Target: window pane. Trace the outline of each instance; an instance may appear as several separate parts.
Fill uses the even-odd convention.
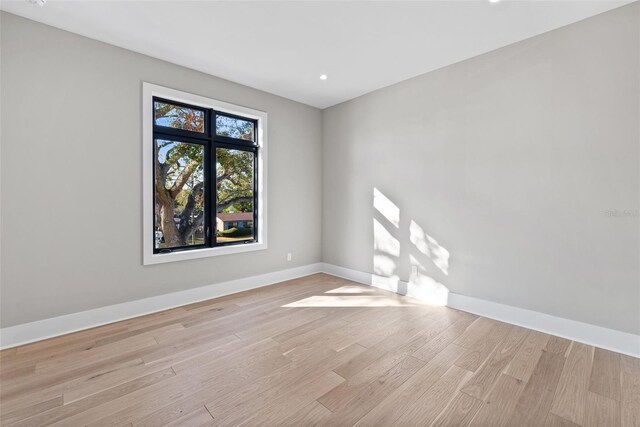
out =
[[[155,125],[180,129],[196,132],[204,133],[204,111],[192,108],[178,106],[166,103],[156,101],[154,104],[154,111]]]
[[[204,172],[204,146],[200,145],[167,140],[155,139],[155,245],[156,249],[198,245],[204,244],[204,197],[205,193]]]
[[[254,122],[230,117],[222,115],[216,115],[216,134],[220,136],[224,136],[243,140],[254,141]]]
[[[216,234],[218,243],[224,243],[251,240],[255,239],[253,219],[254,206],[253,202],[254,192],[254,156],[252,152],[222,148],[216,148],[217,203]]]

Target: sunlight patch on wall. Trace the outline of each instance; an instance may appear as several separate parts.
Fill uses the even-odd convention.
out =
[[[380,252],[393,256],[398,257],[400,256],[400,244],[399,240],[392,236],[390,232],[378,221],[374,217],[373,221],[374,241],[374,250]]]
[[[377,288],[387,290],[396,293],[400,293],[399,285],[400,281],[399,276],[395,275],[390,276],[390,277],[373,274],[371,280],[371,284]]]
[[[438,282],[431,277],[425,274],[425,269],[416,258],[410,255],[410,262],[412,266],[416,266],[415,272],[411,274],[408,284],[407,294],[431,305],[445,306],[447,304],[449,291],[446,286]]]
[[[374,244],[372,286],[388,290],[394,292],[398,292],[399,277],[397,273],[398,265],[400,254],[400,243],[398,239],[394,237],[384,225],[375,218],[373,220],[373,230]],[[374,209],[387,219],[391,225],[399,229],[400,211],[397,205],[396,205],[376,188],[373,188],[373,203]]]
[[[375,187],[373,190],[373,205],[375,209],[379,212],[393,225],[397,228],[399,228],[400,216],[400,211],[398,206],[396,205]]]
[[[444,285],[427,275],[427,271],[417,258],[410,254],[406,254],[402,257],[409,255],[409,260],[412,267],[408,281],[401,280],[399,274],[401,255],[401,245],[399,240],[391,234],[386,225],[373,218],[373,238],[374,242],[373,265],[373,272],[370,279],[373,286],[377,288],[412,297],[429,305],[443,306],[447,304],[449,291]],[[433,238],[426,233],[413,219],[409,226],[409,239],[419,252],[426,256],[443,274],[448,275],[450,253]],[[400,208],[376,188],[373,188],[373,207],[393,226],[400,230]]]
[[[449,261],[450,254],[448,250],[440,245],[437,241],[426,233],[413,219],[410,224],[410,240],[420,252],[430,258],[436,267],[446,275],[448,275]]]
[[[396,262],[390,257],[386,255],[382,254],[374,254],[374,273],[385,276],[392,276],[396,270],[397,266]]]

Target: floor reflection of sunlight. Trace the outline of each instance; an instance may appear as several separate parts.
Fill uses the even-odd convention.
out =
[[[399,224],[400,218],[399,219],[400,212],[399,208],[395,204],[376,188],[373,188],[373,204],[374,208],[380,212],[387,220],[397,228],[399,228]]]
[[[376,291],[370,289],[364,288],[360,286],[350,286],[346,285],[348,286],[343,286],[338,288],[327,291],[324,293],[331,294],[368,294]]]
[[[446,275],[448,275],[449,259],[450,254],[448,250],[443,247],[433,238],[426,233],[417,223],[412,220],[410,224],[410,240],[420,252],[429,257],[438,268]]]
[[[296,307],[408,307],[415,306],[415,304],[404,302],[395,297],[390,297],[379,295],[350,295],[346,296],[328,295],[319,295],[310,297],[282,306],[291,308]]]

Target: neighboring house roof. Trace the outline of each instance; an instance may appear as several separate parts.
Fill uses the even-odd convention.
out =
[[[253,220],[253,212],[239,212],[237,213],[221,213],[217,214],[218,219],[224,222],[235,221],[249,221]]]

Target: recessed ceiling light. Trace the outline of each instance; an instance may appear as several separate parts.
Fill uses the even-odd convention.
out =
[[[501,0],[489,0],[491,4],[492,3],[496,3],[500,1]]]
[[[325,74],[323,74],[319,76],[320,80],[327,80],[328,76]]]

